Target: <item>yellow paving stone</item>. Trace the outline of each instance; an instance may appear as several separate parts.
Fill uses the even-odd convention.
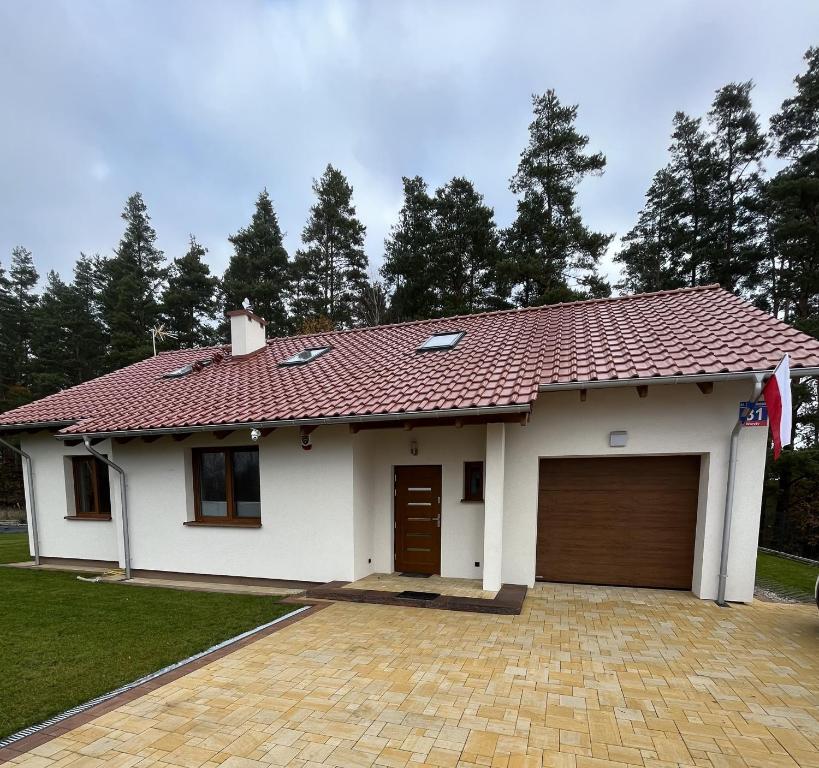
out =
[[[747,763],[740,757],[736,755],[712,754],[709,757],[711,764],[714,768],[747,768]]]
[[[228,756],[226,760],[221,763],[222,768],[269,768],[269,764],[239,756]]]
[[[638,766],[643,764],[643,757],[641,751],[635,748],[613,745],[608,747],[608,755],[610,760],[622,762],[631,765],[636,765]]]
[[[431,749],[426,758],[426,762],[430,765],[440,768],[454,768],[458,763],[461,754],[461,750],[454,750],[444,749],[436,746]]]
[[[509,755],[508,768],[539,768],[542,764],[540,758],[534,756],[517,754],[515,755]]]
[[[576,756],[572,754],[560,752],[544,752],[543,757],[543,764],[544,768],[576,768]]]
[[[620,764],[645,768],[783,766],[819,766],[819,660],[815,651],[815,610],[802,606],[763,605],[735,606],[728,617],[711,603],[675,592],[542,584],[530,591],[519,618],[347,603],[339,603],[153,691],[67,733],[14,761],[29,768],[81,768],[81,761],[121,768],[192,765],[203,757],[202,768],[289,765],[306,768],[324,765],[436,766],[509,766],[536,764],[561,768]]]
[[[296,746],[275,745],[261,757],[259,758],[261,762],[278,766],[290,766],[300,751]]]
[[[408,762],[413,753],[390,747],[386,747],[375,759],[375,764],[389,768],[403,768]]]
[[[473,754],[491,756],[495,753],[499,736],[497,733],[491,733],[476,731],[472,731],[466,741],[463,752]]]
[[[620,733],[616,718],[613,713],[606,711],[588,712],[588,721],[590,737],[593,742],[598,742],[609,745],[619,745],[621,742],[620,737]]]
[[[692,764],[693,760],[683,739],[679,736],[667,735],[658,735],[653,738],[654,747],[659,759],[674,763]]]
[[[606,759],[600,759],[593,757],[578,756],[576,764],[577,768],[629,768],[626,764],[618,761],[614,761]]]
[[[26,765],[32,768],[52,768],[55,764],[55,762],[47,757],[30,753],[28,756],[11,760],[9,764],[20,765],[25,760]],[[72,760],[76,760],[76,755],[72,755]]]

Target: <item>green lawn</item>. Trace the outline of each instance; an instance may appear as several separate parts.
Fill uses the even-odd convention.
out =
[[[0,533],[0,564],[5,563],[26,561],[30,559],[28,541],[26,533]]]
[[[819,568],[788,559],[765,553],[759,552],[757,556],[757,563],[756,580],[759,585],[776,592],[795,597],[813,598],[816,580],[819,573]]]
[[[0,738],[204,649],[223,640],[271,620],[293,609],[270,597],[192,592],[104,583],[85,583],[77,580],[76,574],[61,572],[35,572],[0,567]],[[0,533],[0,546],[4,540],[13,536]]]

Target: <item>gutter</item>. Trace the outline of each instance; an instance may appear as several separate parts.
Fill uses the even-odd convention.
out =
[[[620,387],[631,387],[649,385],[664,385],[694,383],[717,382],[746,380],[751,377],[770,375],[773,369],[752,370],[736,373],[698,374],[689,374],[673,376],[656,376],[571,382],[567,383],[541,384],[538,388],[539,392]],[[814,376],[819,376],[819,367],[809,367],[799,368],[793,367],[791,371],[791,378],[800,378]]]
[[[29,494],[29,513],[31,521],[31,534],[35,565],[40,566],[40,561],[39,542],[36,511],[34,483],[33,482],[33,473],[31,456],[26,452],[5,440],[0,437],[0,444],[6,447],[16,454],[20,456],[26,466],[27,471]]]
[[[139,429],[131,429],[81,433],[67,433],[54,435],[58,440],[75,440],[81,437],[99,439],[116,437],[155,436],[243,429],[257,429],[348,424],[387,421],[404,421],[410,419],[438,419],[458,417],[527,413],[531,412],[531,405],[524,405],[444,409],[433,411],[409,411],[401,413],[374,414],[300,419],[286,419],[262,421]]]
[[[116,471],[120,476],[121,508],[124,553],[125,579],[127,580],[131,579],[131,568],[130,547],[129,526],[125,471],[118,465],[99,452],[92,446],[90,437],[87,435],[83,435],[83,440],[86,450],[105,464]]]
[[[725,598],[727,585],[727,575],[732,520],[734,492],[735,486],[738,442],[744,416],[748,413],[759,398],[762,390],[763,374],[755,374],[753,392],[749,401],[750,405],[746,407],[736,420],[730,436],[729,464],[724,513],[718,591],[717,605],[721,607],[727,607],[727,603]]]

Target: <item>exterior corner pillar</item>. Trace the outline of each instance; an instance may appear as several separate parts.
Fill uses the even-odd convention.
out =
[[[484,533],[483,589],[487,591],[496,591],[500,589],[502,582],[503,529],[504,505],[505,439],[505,422],[486,424],[486,440],[484,490]]]

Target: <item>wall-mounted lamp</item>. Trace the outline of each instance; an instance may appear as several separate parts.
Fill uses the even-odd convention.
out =
[[[418,444],[416,440],[412,440],[410,443],[410,452],[412,456],[417,456],[418,454]]]
[[[628,438],[628,431],[612,431],[609,435],[609,441],[610,447],[616,448],[621,447],[626,447]]]

